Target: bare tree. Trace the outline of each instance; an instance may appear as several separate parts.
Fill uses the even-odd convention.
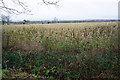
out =
[[[4,0],[0,0],[0,10],[1,10],[8,13],[13,14],[11,13],[15,14],[19,14],[29,12],[31,11],[28,9],[28,7],[23,1],[19,0],[9,0],[14,4],[18,4],[23,10],[24,11],[20,11],[19,9],[12,8],[8,6],[7,6],[5,2],[7,1]],[[51,0],[53,1],[49,0],[41,0],[43,4],[48,5],[56,5],[57,6],[59,1],[61,0]]]
[[[58,20],[55,16],[53,21],[56,23],[58,23]]]
[[[9,25],[10,23],[10,17],[8,16],[3,15],[1,16],[2,24],[2,25],[6,25],[5,24]]]
[[[6,21],[5,16],[6,15],[2,15],[1,18],[2,25],[4,25]]]

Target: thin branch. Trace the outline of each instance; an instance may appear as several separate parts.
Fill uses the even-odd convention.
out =
[[[50,2],[45,0],[42,0],[44,4],[49,5],[49,4],[52,5],[57,5],[59,1],[60,0],[53,2],[54,1]]]
[[[15,9],[7,7],[4,2],[4,0],[1,0],[2,6],[0,6],[1,10],[2,10],[11,14],[12,13],[13,13],[17,15],[22,13],[24,12],[21,12]]]
[[[18,2],[14,2],[16,1],[14,0],[10,0],[15,4],[19,4],[17,5],[21,6],[21,8],[25,11],[21,11],[17,9],[13,8],[11,8],[7,6],[6,5],[4,0],[0,0],[1,4],[0,5],[0,10],[2,10],[11,14],[13,13],[14,14],[19,15],[17,14],[28,13],[26,12],[30,13],[32,11],[28,10],[28,6],[23,2],[19,0],[16,0]],[[48,5],[54,5],[59,6],[57,5],[60,0],[56,1],[50,1],[42,0],[43,4]]]
[[[5,10],[4,11],[9,13],[12,14],[13,13],[17,15],[22,13],[24,12],[21,12],[15,9],[6,7],[4,6],[5,7],[0,6],[1,10]]]
[[[20,6],[25,10],[29,12],[32,12],[26,8],[28,7],[28,6],[24,4],[24,3],[19,0],[17,0]]]

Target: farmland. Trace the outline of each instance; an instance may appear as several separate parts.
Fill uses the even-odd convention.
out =
[[[88,22],[86,23],[68,23],[46,24],[34,24],[14,25],[2,26],[2,33],[3,61],[2,60],[3,66],[3,78],[33,78],[48,79],[55,80],[53,79],[68,80],[78,79],[99,78],[119,78],[118,70],[120,65],[119,66],[118,61],[120,57],[118,54],[118,23],[116,22]]]

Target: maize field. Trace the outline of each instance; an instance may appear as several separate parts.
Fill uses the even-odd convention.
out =
[[[17,25],[5,26],[1,27],[3,28],[2,34],[3,33],[2,37],[3,39],[3,48],[16,49],[27,51],[35,50],[40,51],[50,50],[61,51],[79,51],[81,47],[87,50],[96,49],[109,49],[114,48],[112,49],[117,49],[118,32],[117,28],[118,28],[117,22],[99,22],[101,23],[95,22],[97,23],[73,23],[63,24],[65,23],[57,24],[39,24],[21,25]],[[86,45],[82,45],[83,41],[85,44]]]

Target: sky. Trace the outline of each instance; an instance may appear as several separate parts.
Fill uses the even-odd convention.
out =
[[[41,4],[40,0],[23,0],[28,5],[28,9],[32,12],[29,14],[24,14],[18,15],[10,14],[10,17],[12,21],[21,21],[25,20],[23,19],[32,21],[47,20],[54,20],[55,16],[58,20],[79,20],[96,19],[118,19],[118,1],[120,0],[62,0],[59,2],[59,6],[57,7],[58,6],[49,5],[49,6]],[[16,7],[17,9],[21,9],[16,5],[14,5],[8,1],[7,3],[9,6]]]

